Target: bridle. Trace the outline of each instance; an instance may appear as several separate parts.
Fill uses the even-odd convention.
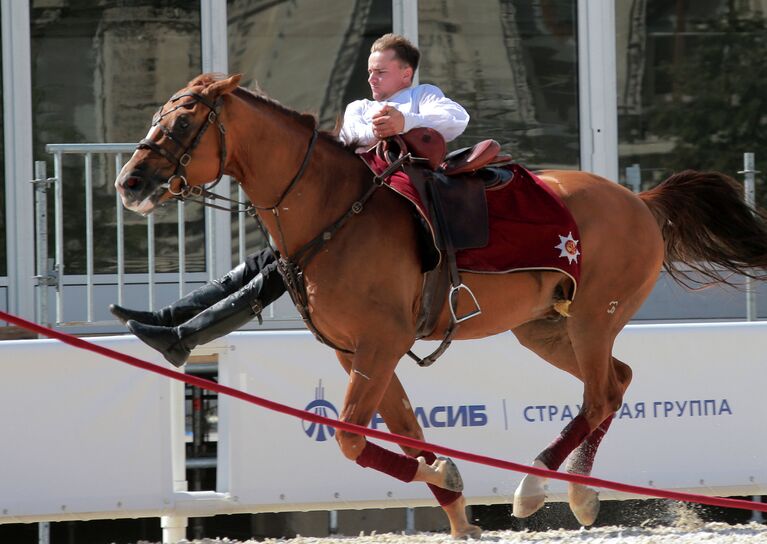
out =
[[[205,97],[191,90],[171,97],[169,103],[173,104],[186,97],[191,97],[194,102],[199,102],[209,108],[206,120],[198,129],[193,139],[187,145],[172,134],[172,129],[162,123],[163,119],[180,108],[184,107],[191,102],[186,101],[177,105],[163,112],[164,104],[153,118],[151,127],[159,129],[177,148],[177,152],[173,153],[147,138],[142,139],[137,145],[137,149],[148,149],[160,155],[175,166],[175,170],[159,188],[166,190],[177,200],[186,200],[192,197],[202,197],[217,198],[226,200],[230,199],[208,192],[220,182],[223,176],[226,159],[226,142],[225,138],[226,130],[219,118],[222,101],[221,96],[213,103]],[[192,153],[197,148],[208,128],[215,123],[219,132],[220,163],[217,178],[208,185],[190,186],[187,180],[186,169],[192,159]],[[227,209],[204,201],[192,200],[207,206],[223,209]]]
[[[255,217],[265,235],[265,229],[256,215],[256,210],[271,211],[278,219],[278,227],[282,238],[282,230],[279,224],[279,206],[300,180],[306,169],[319,133],[314,129],[309,145],[298,171],[274,204],[270,206],[258,206],[251,203],[242,202],[210,192],[223,178],[227,152],[225,138],[226,130],[220,119],[220,111],[223,101],[221,97],[212,102],[198,93],[189,91],[173,96],[168,102],[172,104],[185,97],[191,97],[194,102],[200,102],[210,109],[205,122],[201,125],[192,141],[186,146],[172,134],[172,130],[162,123],[163,118],[191,102],[184,102],[163,112],[164,104],[153,117],[152,128],[157,127],[181,150],[180,155],[174,154],[147,138],[141,139],[136,149],[148,149],[157,153],[176,166],[172,175],[158,188],[168,191],[174,199],[181,201],[187,200],[208,207],[231,212],[246,213]],[[189,185],[186,176],[186,168],[192,159],[192,153],[200,143],[207,129],[213,124],[217,125],[219,132],[220,163],[217,178],[208,185]],[[224,200],[235,205],[234,207],[223,207],[204,200],[213,199]],[[178,187],[174,188],[175,179],[179,182]]]
[[[152,127],[158,127],[181,152],[174,154],[147,138],[142,139],[136,149],[148,149],[162,156],[175,166],[174,172],[160,187],[168,191],[175,199],[196,202],[202,205],[228,211],[244,212],[254,217],[260,230],[268,241],[269,233],[257,211],[270,213],[274,216],[279,237],[285,253],[277,258],[277,267],[294,302],[306,325],[322,343],[342,352],[352,353],[334,344],[322,335],[313,323],[309,311],[308,296],[303,277],[303,270],[322,248],[354,215],[360,214],[375,192],[395,170],[401,168],[402,161],[410,156],[399,159],[383,173],[375,175],[371,184],[343,215],[325,228],[316,236],[292,254],[288,256],[279,210],[280,205],[303,177],[309,163],[319,135],[318,128],[314,128],[303,159],[297,172],[273,204],[269,206],[260,206],[249,203],[243,203],[209,192],[223,177],[226,158],[225,129],[219,118],[222,101],[221,96],[213,103],[197,92],[187,91],[174,96],[168,102],[172,104],[187,96],[208,107],[209,111],[206,121],[200,126],[191,142],[187,146],[173,135],[172,130],[163,124],[162,120],[176,110],[191,102],[184,102],[164,112],[162,106],[153,119]],[[190,186],[186,177],[186,168],[191,161],[193,152],[199,144],[207,129],[214,124],[218,126],[220,141],[220,164],[217,179],[207,186]],[[237,208],[228,208],[207,202],[204,198],[216,198],[235,203]],[[202,200],[191,199],[191,197],[202,197]],[[178,179],[178,187],[173,185]]]

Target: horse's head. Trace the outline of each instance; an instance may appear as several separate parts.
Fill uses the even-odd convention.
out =
[[[219,180],[223,174],[226,160],[225,129],[220,116],[223,97],[235,89],[240,79],[239,74],[220,81],[206,74],[193,79],[189,85],[175,94],[154,116],[151,127],[146,137],[138,144],[137,149],[118,175],[115,184],[126,208],[142,214],[151,213],[157,205],[169,199],[194,194],[206,183]]]

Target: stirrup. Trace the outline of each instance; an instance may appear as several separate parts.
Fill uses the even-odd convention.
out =
[[[452,318],[455,323],[459,324],[467,320],[480,315],[482,311],[475,296],[469,287],[462,283],[451,288],[449,295],[449,306]],[[474,305],[474,309],[459,317],[457,317],[455,312],[457,305],[457,297],[458,293],[461,289],[465,290],[471,298]]]

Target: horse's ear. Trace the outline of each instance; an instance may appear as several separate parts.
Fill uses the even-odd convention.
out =
[[[230,93],[238,86],[242,76],[241,74],[235,74],[226,79],[214,82],[204,89],[203,94],[212,99],[214,99],[222,95]]]

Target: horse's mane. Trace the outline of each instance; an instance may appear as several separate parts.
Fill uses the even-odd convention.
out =
[[[250,89],[243,87],[239,87],[232,93],[254,104],[263,104],[295,120],[300,124],[314,130],[318,125],[317,115],[304,112],[302,113],[287,107],[267,95],[256,83],[256,89]],[[338,138],[342,124],[339,118],[336,123],[334,129],[330,131],[318,130],[320,137],[348,152],[354,153],[355,144],[345,145]],[[198,76],[188,83],[188,86],[206,86],[229,77],[223,74],[213,73],[206,73]]]

